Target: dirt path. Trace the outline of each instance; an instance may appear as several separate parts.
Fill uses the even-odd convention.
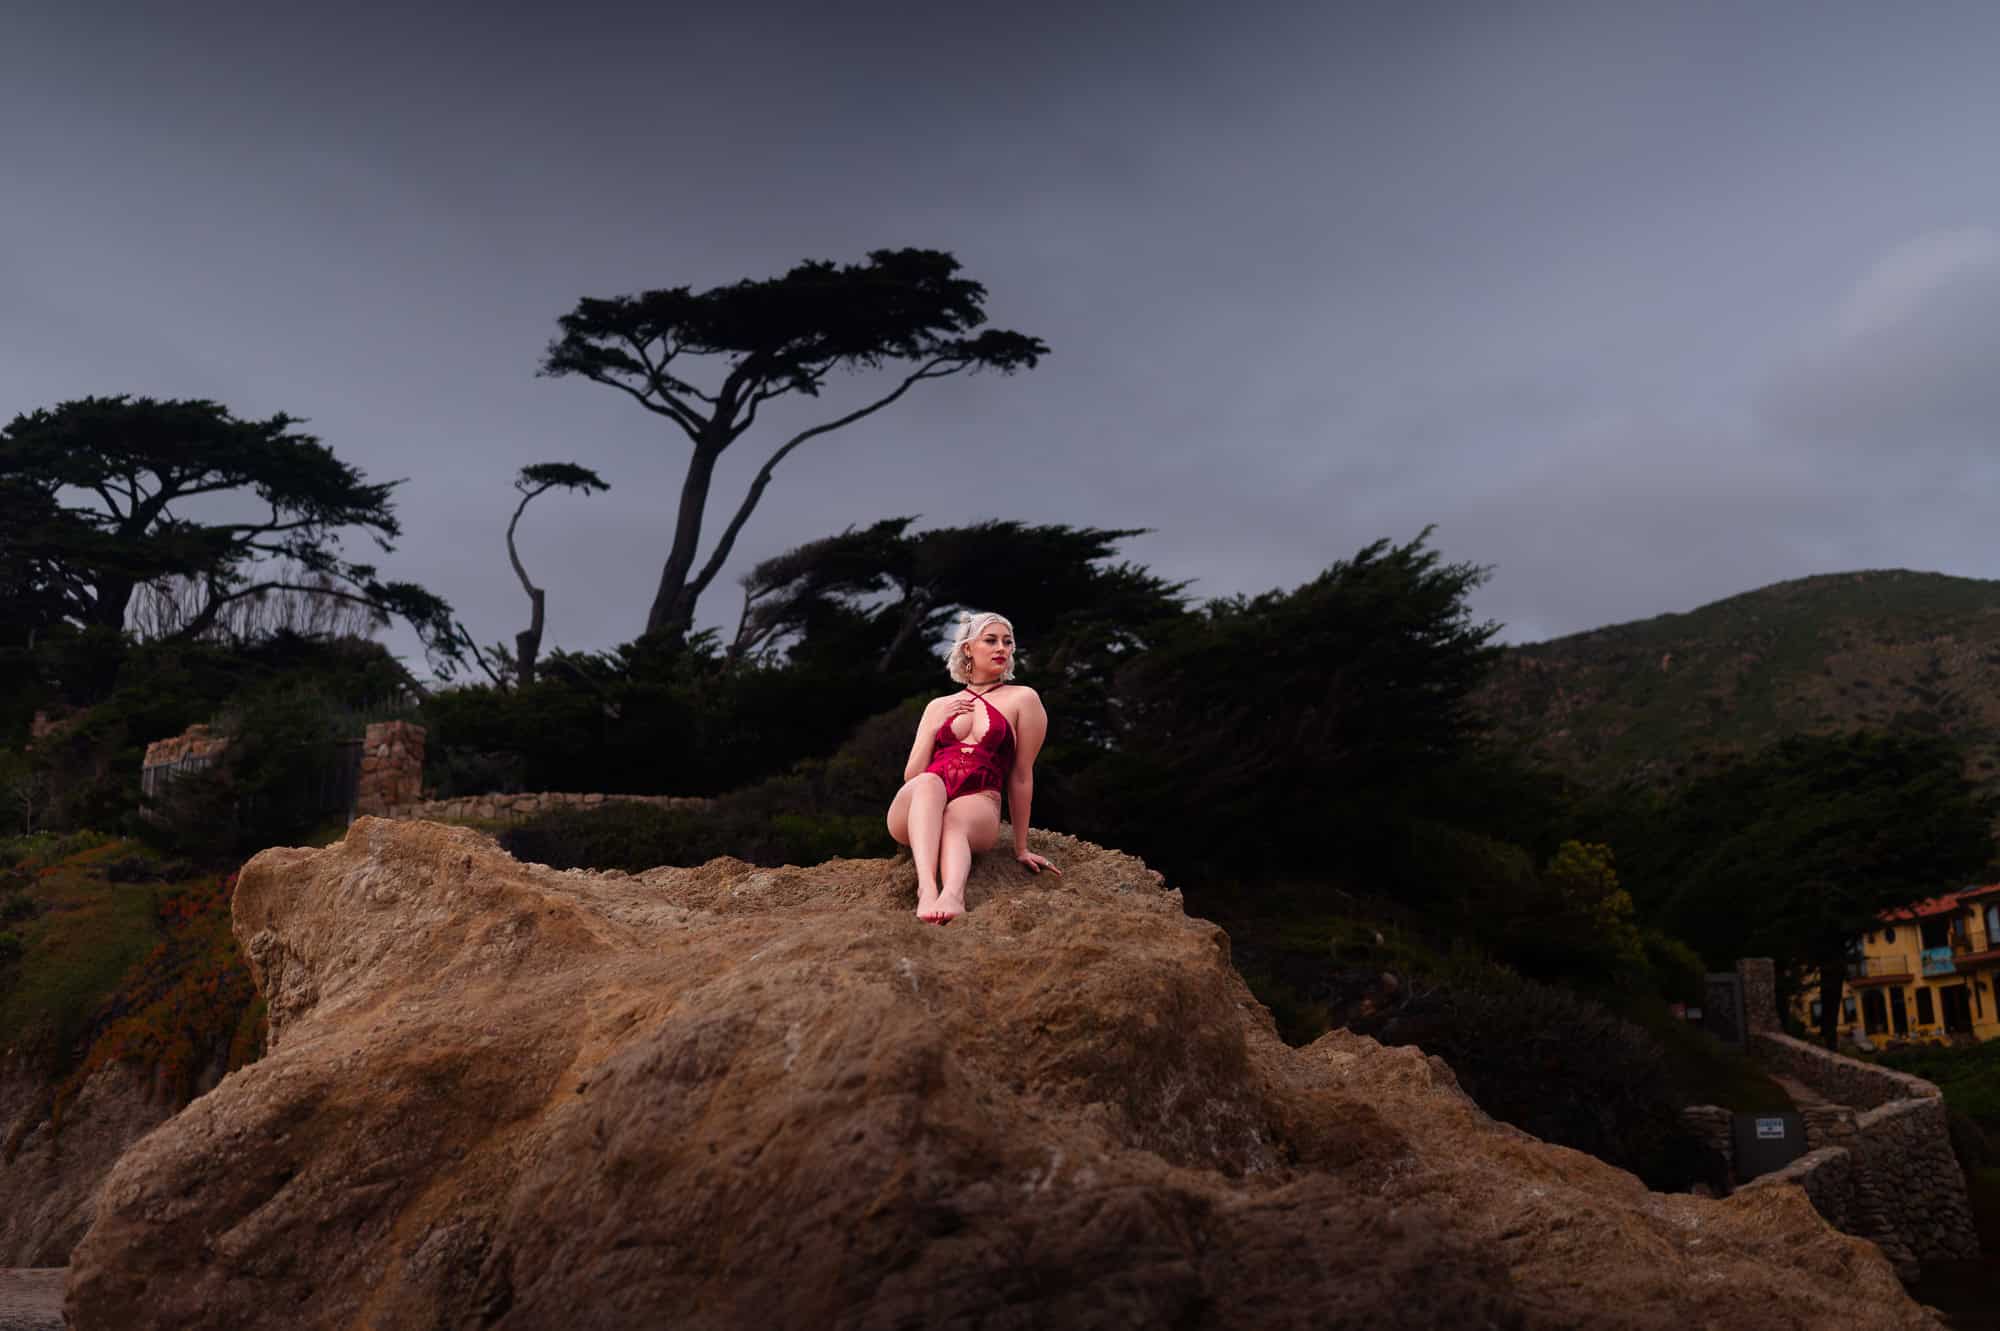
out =
[[[59,1331],[63,1326],[62,1306],[67,1267],[54,1268],[0,1269],[0,1331]]]

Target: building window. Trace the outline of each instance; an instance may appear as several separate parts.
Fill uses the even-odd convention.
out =
[[[1932,990],[1928,987],[1921,987],[1916,992],[1916,1018],[1919,1025],[1930,1025],[1935,1023],[1934,1008]]]
[[[1818,1029],[1822,1026],[1823,1005],[1822,1001],[1818,999],[1813,999],[1810,1005],[1810,1016],[1812,1028]]]
[[[1896,931],[1894,927],[1887,927],[1883,932],[1885,944],[1893,944],[1896,942]]]
[[[1852,1025],[1857,1019],[1857,1008],[1855,996],[1849,994],[1843,998],[1843,1016],[1846,1023]]]

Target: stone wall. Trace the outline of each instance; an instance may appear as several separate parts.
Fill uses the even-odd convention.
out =
[[[356,815],[384,815],[392,808],[417,802],[421,797],[426,728],[407,722],[394,721],[370,724],[365,731],[355,803]]]
[[[142,774],[151,769],[168,768],[190,770],[212,764],[229,745],[228,737],[215,735],[209,725],[195,723],[180,735],[149,743],[142,758]]]
[[[713,801],[703,797],[655,796],[590,793],[542,792],[515,794],[490,794],[449,799],[415,801],[390,807],[380,814],[389,818],[454,822],[509,822],[523,820],[553,809],[564,807],[595,807],[610,803],[641,803],[663,808],[709,808]]]
[[[1764,1065],[1837,1103],[1806,1109],[1808,1156],[1768,1178],[1783,1178],[1810,1158],[1841,1150],[1852,1156],[1849,1183],[1816,1183],[1826,1195],[1845,1188],[1840,1220],[1830,1210],[1821,1212],[1844,1231],[1875,1240],[1907,1279],[1914,1279],[1921,1261],[1978,1258],[1980,1249],[1965,1180],[1950,1143],[1944,1100],[1934,1083],[1840,1055],[1779,1033],[1766,1031],[1752,1037],[1750,1050]]]
[[[1682,1121],[1699,1143],[1714,1153],[1730,1176],[1734,1174],[1733,1139],[1734,1112],[1724,1107],[1704,1104],[1687,1106],[1681,1112]]]
[[[1806,1143],[1809,1151],[1824,1147],[1849,1146],[1859,1130],[1856,1110],[1848,1105],[1829,1102],[1814,1102],[1799,1105],[1798,1109],[1804,1123]]]
[[[1785,1184],[1795,1184],[1803,1188],[1818,1213],[1836,1228],[1847,1233],[1861,1232],[1854,1226],[1858,1170],[1853,1151],[1834,1145],[1812,1150],[1780,1169],[1760,1176],[1742,1185],[1739,1191]],[[1901,1259],[1884,1244],[1885,1251],[1902,1275],[1908,1254]],[[1910,1270],[1904,1278],[1913,1279],[1916,1272]]]
[[[1863,1112],[1901,1100],[1933,1098],[1940,1094],[1935,1085],[1919,1078],[1837,1054],[1777,1032],[1764,1031],[1752,1038],[1751,1052],[1766,1067],[1797,1080],[1829,1099]]]
[[[176,777],[208,768],[218,761],[230,743],[227,737],[214,734],[207,724],[194,724],[180,735],[149,743],[142,758],[141,791],[148,800],[158,800]],[[158,820],[158,813],[150,808],[143,811],[143,816]]]
[[[1855,1231],[1874,1237],[1901,1267],[1892,1241],[1901,1241],[1915,1260],[1976,1259],[1982,1254],[1964,1177],[1950,1143],[1944,1102],[1939,1095],[1928,1099],[1898,1101],[1860,1115],[1854,1148],[1857,1158]]]

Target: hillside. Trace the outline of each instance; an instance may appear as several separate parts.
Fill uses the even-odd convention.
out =
[[[1823,575],[1771,585],[1702,607],[1507,650],[1478,702],[1504,735],[1521,740],[1560,771],[1589,784],[1669,784],[1697,770],[1713,755],[1753,750],[1789,733],[1869,729],[1943,733],[1964,748],[1968,773],[1986,787],[2000,786],[2000,582],[1902,570]]]

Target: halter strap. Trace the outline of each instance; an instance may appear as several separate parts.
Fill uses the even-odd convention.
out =
[[[1007,685],[1007,681],[1001,681],[982,693],[975,690],[969,685],[964,686],[964,691],[981,701],[993,715],[994,720],[989,722],[988,731],[982,734],[978,740],[964,739],[955,741],[961,746],[970,747],[983,744],[996,725],[1004,727],[1009,726],[1006,717],[988,699],[990,694]]]

